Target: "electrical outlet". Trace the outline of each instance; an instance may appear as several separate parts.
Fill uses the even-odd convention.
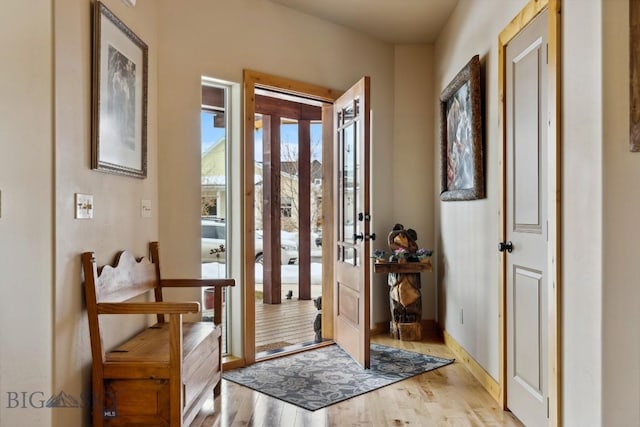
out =
[[[79,193],[75,193],[75,219],[93,219],[93,195],[83,194]]]
[[[145,199],[141,200],[141,217],[146,218],[151,218],[152,214],[152,211],[151,200],[150,200]]]

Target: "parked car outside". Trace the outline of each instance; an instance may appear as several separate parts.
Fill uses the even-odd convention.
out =
[[[215,262],[222,263],[226,263],[226,223],[220,219],[202,219],[201,224],[201,262],[206,263]],[[297,243],[292,240],[281,240],[281,264],[297,264],[298,260]],[[263,259],[263,242],[261,229],[256,232],[255,249],[255,261],[261,263]]]
[[[298,264],[298,257],[297,240],[293,240],[291,234],[282,231],[281,236],[281,264],[285,265]],[[263,239],[262,230],[256,230],[255,249],[255,259],[257,263],[263,263]]]

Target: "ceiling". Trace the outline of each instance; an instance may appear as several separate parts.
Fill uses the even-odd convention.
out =
[[[459,0],[271,0],[271,1],[326,20],[363,32],[380,40],[395,44],[416,43],[433,43]]]

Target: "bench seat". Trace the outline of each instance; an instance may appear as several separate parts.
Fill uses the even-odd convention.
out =
[[[118,347],[106,353],[105,363],[128,362],[162,362],[169,363],[169,323],[156,323],[156,324],[144,330]],[[216,340],[221,334],[221,330],[220,326],[216,326],[211,322],[195,322],[183,324],[183,360],[187,360],[194,352],[201,345],[209,339]]]

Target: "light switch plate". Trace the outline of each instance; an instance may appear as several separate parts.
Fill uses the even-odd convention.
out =
[[[83,194],[79,193],[75,193],[75,219],[93,219],[93,195]]]
[[[141,202],[141,216],[144,218],[151,218],[152,214],[152,211],[151,200],[146,199],[142,199]]]

